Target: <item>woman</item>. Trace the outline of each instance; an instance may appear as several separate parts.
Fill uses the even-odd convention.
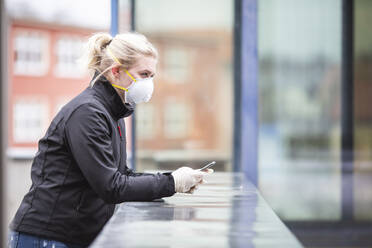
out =
[[[113,38],[108,34],[100,33],[94,35],[89,39],[86,52],[87,64],[95,73],[89,87],[63,107],[50,124],[46,134],[38,143],[38,151],[34,158],[31,171],[32,185],[29,191],[25,196],[10,226],[9,247],[43,247],[85,247],[90,244],[114,212],[115,204],[127,201],[148,201],[159,198],[171,196],[177,192],[192,193],[203,180],[204,173],[187,167],[182,167],[171,173],[135,173],[126,166],[126,153],[125,126],[123,118],[131,115],[135,104],[149,101],[153,91],[153,78],[155,74],[158,54],[156,50],[143,35],[133,33],[119,34]]]

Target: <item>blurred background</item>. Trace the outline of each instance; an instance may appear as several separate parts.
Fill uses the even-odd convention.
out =
[[[77,62],[84,43],[92,33],[112,30],[112,18],[117,16],[117,31],[122,32],[133,30],[144,34],[157,48],[160,54],[153,98],[149,103],[138,105],[134,117],[126,119],[128,143],[129,165],[138,171],[153,170],[172,170],[185,165],[196,168],[211,160],[217,161],[215,171],[244,171],[244,165],[236,164],[236,136],[248,127],[236,125],[240,113],[236,106],[239,51],[236,32],[241,28],[238,20],[241,0],[119,0],[113,14],[110,0],[4,0],[2,14],[2,60],[5,64],[2,71],[3,103],[2,111],[4,154],[2,187],[3,191],[4,225],[7,226],[31,184],[30,171],[33,156],[36,152],[38,140],[43,136],[52,119],[62,106],[88,86],[90,77]],[[262,195],[277,214],[306,247],[372,247],[372,109],[369,102],[372,96],[372,0],[248,0],[255,5],[256,32],[246,32],[250,39],[256,39],[256,98],[257,129],[252,139],[256,139],[257,149],[244,151],[256,159],[254,180]],[[253,69],[242,67],[249,72]]]

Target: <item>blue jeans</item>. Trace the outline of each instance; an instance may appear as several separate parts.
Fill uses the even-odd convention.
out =
[[[13,231],[9,231],[7,248],[82,248],[82,246],[67,244],[58,241],[42,238],[35,236]]]

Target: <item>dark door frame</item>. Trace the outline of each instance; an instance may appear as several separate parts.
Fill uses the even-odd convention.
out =
[[[5,125],[4,120],[8,120],[4,116],[6,112],[4,105],[4,99],[6,87],[4,86],[6,81],[6,60],[7,56],[5,56],[6,52],[5,48],[6,40],[6,27],[5,8],[5,4],[3,0],[0,0],[0,19],[1,17],[0,26],[0,47],[1,51],[0,64],[0,111],[1,115],[0,122],[0,185],[1,183],[0,190],[0,246],[5,248],[5,224],[4,222],[6,218],[4,218],[5,214],[4,212],[6,200],[5,202],[5,189],[6,185],[4,183],[4,170],[5,172],[4,155],[5,150],[4,143],[4,138],[5,134],[4,129]]]
[[[353,179],[354,145],[354,127],[353,123],[354,117],[353,109],[354,105],[354,94],[353,57],[353,43],[354,35],[353,31],[354,23],[354,0],[342,0],[342,53],[341,76],[341,114],[341,137],[342,185],[341,193],[342,191],[342,219],[347,220],[353,220]]]

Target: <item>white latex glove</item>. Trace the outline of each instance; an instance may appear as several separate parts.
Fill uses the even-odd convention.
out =
[[[190,189],[190,190],[185,193],[193,194],[195,190],[197,190],[199,188],[199,184],[194,186]]]
[[[194,186],[191,188],[190,189],[190,190],[185,193],[188,193],[193,194],[195,190],[197,190],[198,189],[200,184],[208,183],[207,182],[204,178],[204,176],[202,180],[199,184],[198,184]],[[207,174],[215,172],[213,171],[215,170],[208,168],[210,169],[203,170],[203,172],[207,173]]]
[[[190,189],[197,185],[201,183],[206,172],[195,170],[189,167],[181,167],[174,171],[172,174],[175,184],[175,191],[181,193],[191,193]]]

